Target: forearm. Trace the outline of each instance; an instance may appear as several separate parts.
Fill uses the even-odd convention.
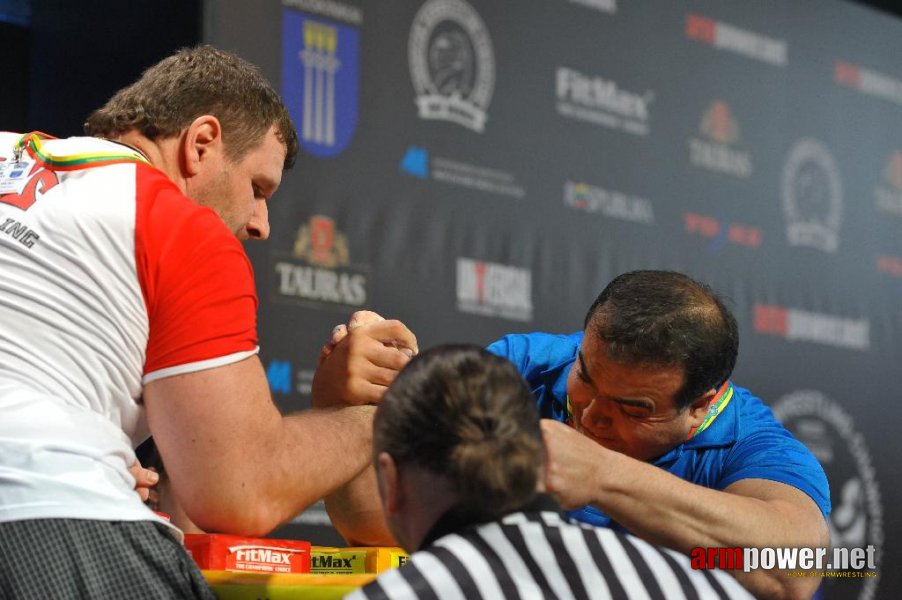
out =
[[[387,527],[376,482],[375,470],[371,464],[363,472],[351,481],[339,488],[325,499],[326,508],[334,526],[349,545],[382,546],[392,546],[398,544]]]
[[[754,480],[741,481],[724,491],[714,490],[687,482],[657,467],[608,451],[604,461],[595,504],[632,532],[650,541],[690,554],[693,548],[822,547],[830,544],[825,521],[813,502],[796,489],[773,482]],[[755,570],[732,572],[737,579],[759,598],[809,598],[816,590],[818,578],[793,578],[780,571]]]
[[[172,473],[177,495],[188,516],[204,530],[253,535],[265,534],[355,477],[370,463],[373,407],[362,406],[337,409],[311,410],[285,417],[278,416],[264,425],[258,421],[255,426],[242,428],[238,423],[233,431],[218,433],[231,443],[220,443],[221,454],[212,466],[179,462],[180,473]]]

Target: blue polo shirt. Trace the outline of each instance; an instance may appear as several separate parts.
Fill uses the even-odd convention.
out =
[[[776,481],[795,487],[810,496],[826,518],[831,509],[828,483],[823,469],[813,454],[776,420],[769,408],[749,391],[734,385],[734,396],[725,409],[703,432],[650,462],[687,481],[721,491],[738,480],[754,478]],[[541,417],[566,422],[566,381],[571,367],[576,360],[583,334],[579,332],[568,335],[537,333],[508,335],[488,346],[488,350],[513,362],[529,385],[536,399]],[[592,505],[569,513],[577,520],[596,525],[612,526],[611,519]]]

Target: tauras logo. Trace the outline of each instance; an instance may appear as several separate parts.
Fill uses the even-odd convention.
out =
[[[730,147],[739,140],[739,127],[726,102],[718,100],[713,103],[704,114],[699,129],[707,139],[689,138],[690,160],[693,165],[712,171],[747,179],[752,174],[752,163],[749,154]]]
[[[291,258],[281,257],[273,261],[274,285],[276,295],[280,298],[351,307],[361,307],[367,300],[367,277],[366,268],[349,264],[348,238],[338,230],[331,218],[315,215],[299,228]]]

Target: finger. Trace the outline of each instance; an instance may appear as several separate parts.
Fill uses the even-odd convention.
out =
[[[334,327],[331,333],[329,344],[333,348],[343,339],[347,336],[349,330],[347,326],[343,324],[341,324]]]
[[[388,388],[387,386],[360,380],[352,389],[352,396],[354,399],[354,404],[376,404],[380,402]]]
[[[401,321],[395,320],[384,320],[382,321],[368,324],[357,329],[358,330],[384,343],[390,344],[394,343],[399,348],[407,348],[414,354],[418,354],[418,347],[416,337]]]
[[[354,312],[349,319],[348,326],[349,329],[354,329],[358,327],[372,323],[383,321],[386,320],[380,315],[372,311],[364,310]]]
[[[401,370],[410,360],[410,356],[404,352],[397,349],[391,346],[386,346],[381,343],[370,340],[366,340],[362,342],[358,342],[358,347],[355,351],[357,363],[355,363],[356,367],[362,370],[357,373],[363,373],[368,366],[389,370],[396,372]]]

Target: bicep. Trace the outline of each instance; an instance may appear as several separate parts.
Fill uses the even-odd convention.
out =
[[[144,394],[148,423],[179,500],[186,503],[190,515],[192,505],[202,504],[222,485],[233,486],[243,484],[243,464],[248,461],[243,456],[249,444],[265,444],[270,440],[272,428],[277,427],[281,416],[271,400],[264,372],[257,355],[220,367],[157,379],[146,384]]]
[[[818,506],[808,494],[790,485],[765,479],[752,479],[740,480],[727,486],[723,491],[735,495],[762,501],[771,509],[791,523],[794,531],[786,532],[799,540],[800,545],[813,546],[829,545],[829,533],[825,519]]]

